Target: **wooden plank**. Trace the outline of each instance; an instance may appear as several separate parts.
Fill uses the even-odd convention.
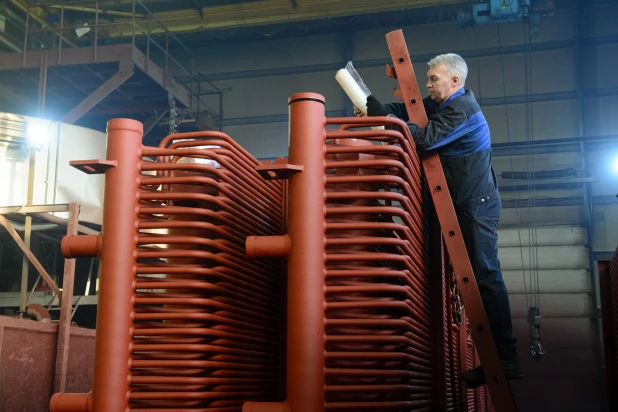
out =
[[[69,344],[71,329],[72,305],[76,259],[65,259],[63,278],[63,291],[61,305],[61,310],[57,344],[55,373],[54,382],[54,393],[65,392],[68,364],[69,348]],[[79,208],[79,204],[75,203],[71,203],[69,207],[69,213],[67,231],[67,236],[77,236],[78,232]]]
[[[22,258],[22,266],[20,294],[20,311],[25,312],[26,310],[28,289],[28,277],[29,271],[28,258],[25,254]],[[25,226],[24,237],[23,242],[26,249],[30,251],[31,237],[32,218],[26,215],[25,222]],[[29,174],[32,175],[32,167]]]

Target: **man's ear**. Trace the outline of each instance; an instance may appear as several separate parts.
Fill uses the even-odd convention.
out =
[[[458,76],[454,76],[453,78],[452,76],[452,84],[455,85],[459,83],[460,83],[460,78]]]

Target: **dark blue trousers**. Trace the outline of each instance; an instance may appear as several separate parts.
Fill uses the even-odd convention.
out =
[[[494,339],[501,360],[508,360],[516,357],[515,341],[513,334],[509,300],[498,257],[498,239],[496,231],[501,212],[502,204],[498,190],[487,196],[471,200],[456,207],[456,212],[472,267]]]

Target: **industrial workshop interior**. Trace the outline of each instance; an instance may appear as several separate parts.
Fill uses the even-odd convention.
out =
[[[618,0],[0,0],[0,412],[618,412]]]

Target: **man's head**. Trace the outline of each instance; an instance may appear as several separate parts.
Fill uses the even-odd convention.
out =
[[[452,53],[438,55],[427,63],[431,67],[427,73],[428,79],[427,88],[428,88],[431,98],[438,103],[441,104],[451,96],[455,92],[464,87],[468,71],[467,65],[464,59],[459,55]]]

